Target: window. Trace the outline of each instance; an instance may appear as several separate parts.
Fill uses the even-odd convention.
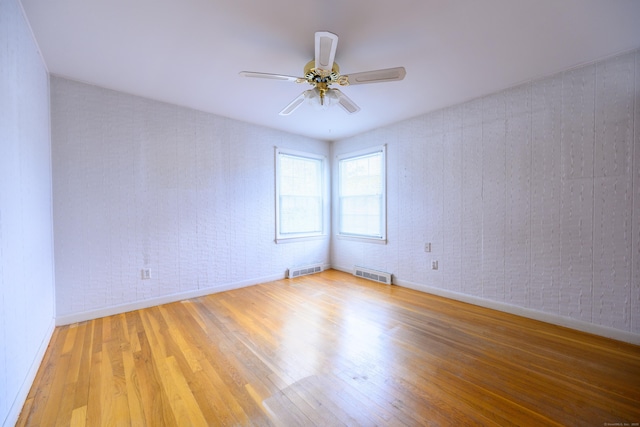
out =
[[[386,182],[385,159],[385,146],[370,150],[338,156],[338,174],[338,235],[381,240],[386,241],[386,215],[385,186]]]
[[[276,149],[276,242],[286,239],[319,236],[323,234],[324,226],[324,158],[317,155]]]

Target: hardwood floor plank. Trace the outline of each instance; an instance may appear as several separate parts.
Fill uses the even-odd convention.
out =
[[[76,386],[78,379],[80,368],[80,358],[82,355],[82,348],[84,344],[84,332],[87,325],[79,325],[75,324],[70,327],[67,334],[62,348],[61,355],[65,355],[69,357],[69,362],[65,373],[64,386],[64,395],[68,395],[72,396],[76,391]],[[74,408],[74,399],[61,399],[58,411],[59,415],[52,424],[58,426],[68,426],[71,421],[71,414]],[[72,351],[77,348],[81,351]],[[47,418],[51,416],[47,414]]]
[[[61,348],[50,344],[47,350],[34,380],[34,385],[37,381],[38,387],[32,386],[28,394],[27,399],[29,409],[27,413],[24,408],[17,423],[17,425],[37,425],[41,422],[44,409],[48,400],[49,393],[51,392],[52,380],[56,366],[57,358],[59,358]],[[52,335],[51,342],[57,342],[63,340],[59,337],[65,333],[64,328],[57,328]]]
[[[86,427],[87,407],[83,406],[77,408],[72,411],[71,418],[69,426],[72,427]]]
[[[398,287],[381,285],[331,270],[311,276],[277,281],[56,328],[17,425],[22,426],[87,425],[181,426],[186,425],[330,426],[339,425],[421,426],[426,425],[546,425],[597,425],[640,422],[640,347]]]
[[[248,376],[238,372],[239,365],[235,364],[230,364],[225,367],[226,372],[232,374],[230,377],[223,377],[229,380],[224,384],[223,389],[228,391],[226,392],[231,392],[235,399],[227,401],[227,407],[230,409],[233,416],[238,422],[245,423],[249,418],[246,412],[248,406],[252,406],[253,402],[244,388],[245,383],[241,380]],[[184,372],[186,373],[188,362],[183,352],[176,347],[172,353],[182,361],[185,366]],[[171,314],[166,316],[175,317],[176,313],[173,309],[178,311],[182,308],[180,304],[171,304],[166,307],[172,309]],[[179,331],[184,337],[188,337],[192,331],[183,329]],[[220,354],[218,360],[224,360],[229,362],[236,359],[229,359],[224,354]],[[186,374],[191,377],[201,374],[197,372]],[[182,339],[181,340],[186,346],[186,341]],[[224,352],[228,354],[233,354],[233,352]],[[217,345],[221,345],[219,341]],[[170,331],[170,327],[167,329]],[[248,401],[249,405],[246,404]]]
[[[56,362],[56,368],[51,377],[51,386],[53,387],[47,389],[48,392],[43,396],[45,399],[43,411],[41,413],[42,421],[47,422],[50,420],[56,420],[61,404],[64,393],[67,389],[65,381],[66,373],[69,365],[70,355],[68,354],[60,354]],[[63,392],[56,392],[57,387],[61,388]],[[55,422],[50,422],[51,425],[55,425]]]
[[[264,406],[271,418],[275,420],[275,425],[283,427],[294,426],[300,426],[305,427],[318,425],[304,413],[305,409],[304,407],[291,401],[282,391],[279,391],[264,401]],[[311,410],[316,418],[320,418],[322,414],[317,414]]]
[[[148,426],[156,425],[173,426],[177,425],[175,418],[168,401],[163,391],[157,366],[152,355],[151,346],[147,338],[147,333],[143,331],[138,333],[138,337],[141,347],[140,351],[134,354],[134,360],[141,399],[144,415]]]
[[[179,425],[201,426],[205,427],[208,425],[200,409],[200,407],[195,399],[183,374],[178,365],[174,356],[171,356],[165,359],[166,378],[164,383],[175,413],[180,415],[176,417]]]
[[[103,343],[103,348],[101,352],[101,357],[99,383],[99,396],[101,404],[100,421],[100,425],[105,426],[116,425],[117,415],[114,401],[117,394],[116,383],[114,380],[112,366],[108,349],[108,342]],[[110,321],[104,322],[103,326],[108,327],[110,326]],[[104,335],[106,336],[110,336],[110,332]]]
[[[220,387],[224,387],[227,406],[231,410],[234,417],[243,423],[250,418],[269,422],[245,387],[247,383],[251,383],[250,379],[254,374],[246,369],[243,361],[236,356],[237,350],[235,343],[237,339],[227,328],[225,324],[218,319],[216,315],[205,310],[204,317],[209,332],[214,334],[217,339],[205,354],[206,362],[217,374],[213,379],[221,381]],[[254,380],[254,385],[261,383]]]
[[[64,354],[68,354],[73,349],[75,345],[75,341],[77,330],[77,324],[73,324],[68,328],[66,337],[64,341],[61,353]]]
[[[25,400],[25,404],[23,406],[20,417],[16,423],[15,427],[23,427],[27,425],[28,421],[28,416],[22,414],[32,414],[34,411],[33,405],[34,401],[34,399],[30,397],[29,397]]]
[[[186,376],[196,399],[199,403],[208,420],[215,420],[215,425],[237,425],[240,420],[248,421],[247,416],[232,395],[224,382],[220,377],[217,370],[210,364],[202,348],[215,345],[203,329],[205,325],[189,315],[197,313],[186,308],[184,304],[179,308],[184,311],[180,314],[181,320],[180,329],[174,333],[183,333],[183,345],[193,348],[192,353],[200,370],[189,372]]]
[[[95,333],[94,336],[94,346],[92,351],[90,373],[87,403],[87,425],[92,426],[98,426],[102,425],[102,386],[101,382],[102,376],[102,358],[103,354],[102,351],[96,351],[96,346],[101,349],[102,347],[102,342],[96,342],[95,337],[99,334]],[[97,322],[95,331],[97,331],[101,329],[102,322]]]
[[[93,353],[92,348],[92,344],[95,325],[95,322],[82,322],[78,327],[78,338],[82,340],[77,342],[77,348],[73,351],[72,362],[72,366],[77,370],[74,374],[75,380],[75,386],[73,394],[73,409],[77,408],[86,407],[88,403],[92,357]]]
[[[122,355],[125,380],[127,403],[130,415],[132,421],[132,425],[137,425],[142,426],[146,424],[143,405],[140,390],[140,383],[138,380],[138,375],[135,364],[133,352],[129,349],[127,351],[123,351]],[[135,333],[129,337],[136,337],[138,333]]]

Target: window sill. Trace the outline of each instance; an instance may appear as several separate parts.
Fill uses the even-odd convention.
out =
[[[387,244],[387,240],[385,239],[369,237],[354,236],[337,234],[336,237],[341,240],[354,241],[365,243],[370,243],[386,245]]]
[[[309,241],[322,240],[326,239],[329,236],[325,235],[314,235],[314,236],[292,237],[281,238],[277,238],[273,241],[277,244],[296,243]]]

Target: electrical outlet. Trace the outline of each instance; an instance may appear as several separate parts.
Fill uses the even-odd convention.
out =
[[[431,243],[429,242],[430,243],[425,243],[424,250],[424,251],[428,253],[431,252]]]
[[[143,280],[147,280],[151,279],[151,275],[150,270],[149,268],[144,268],[142,269],[141,270],[141,279]]]
[[[438,262],[439,261],[435,260],[433,262],[432,260],[431,266],[432,270],[438,270]]]

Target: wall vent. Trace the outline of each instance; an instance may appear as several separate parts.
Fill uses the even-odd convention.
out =
[[[354,271],[353,273],[355,276],[371,280],[381,283],[386,284],[392,284],[392,277],[391,273],[374,270],[359,266],[354,266]]]
[[[320,264],[311,265],[302,267],[289,268],[287,271],[287,278],[292,278],[322,272],[322,265]]]

